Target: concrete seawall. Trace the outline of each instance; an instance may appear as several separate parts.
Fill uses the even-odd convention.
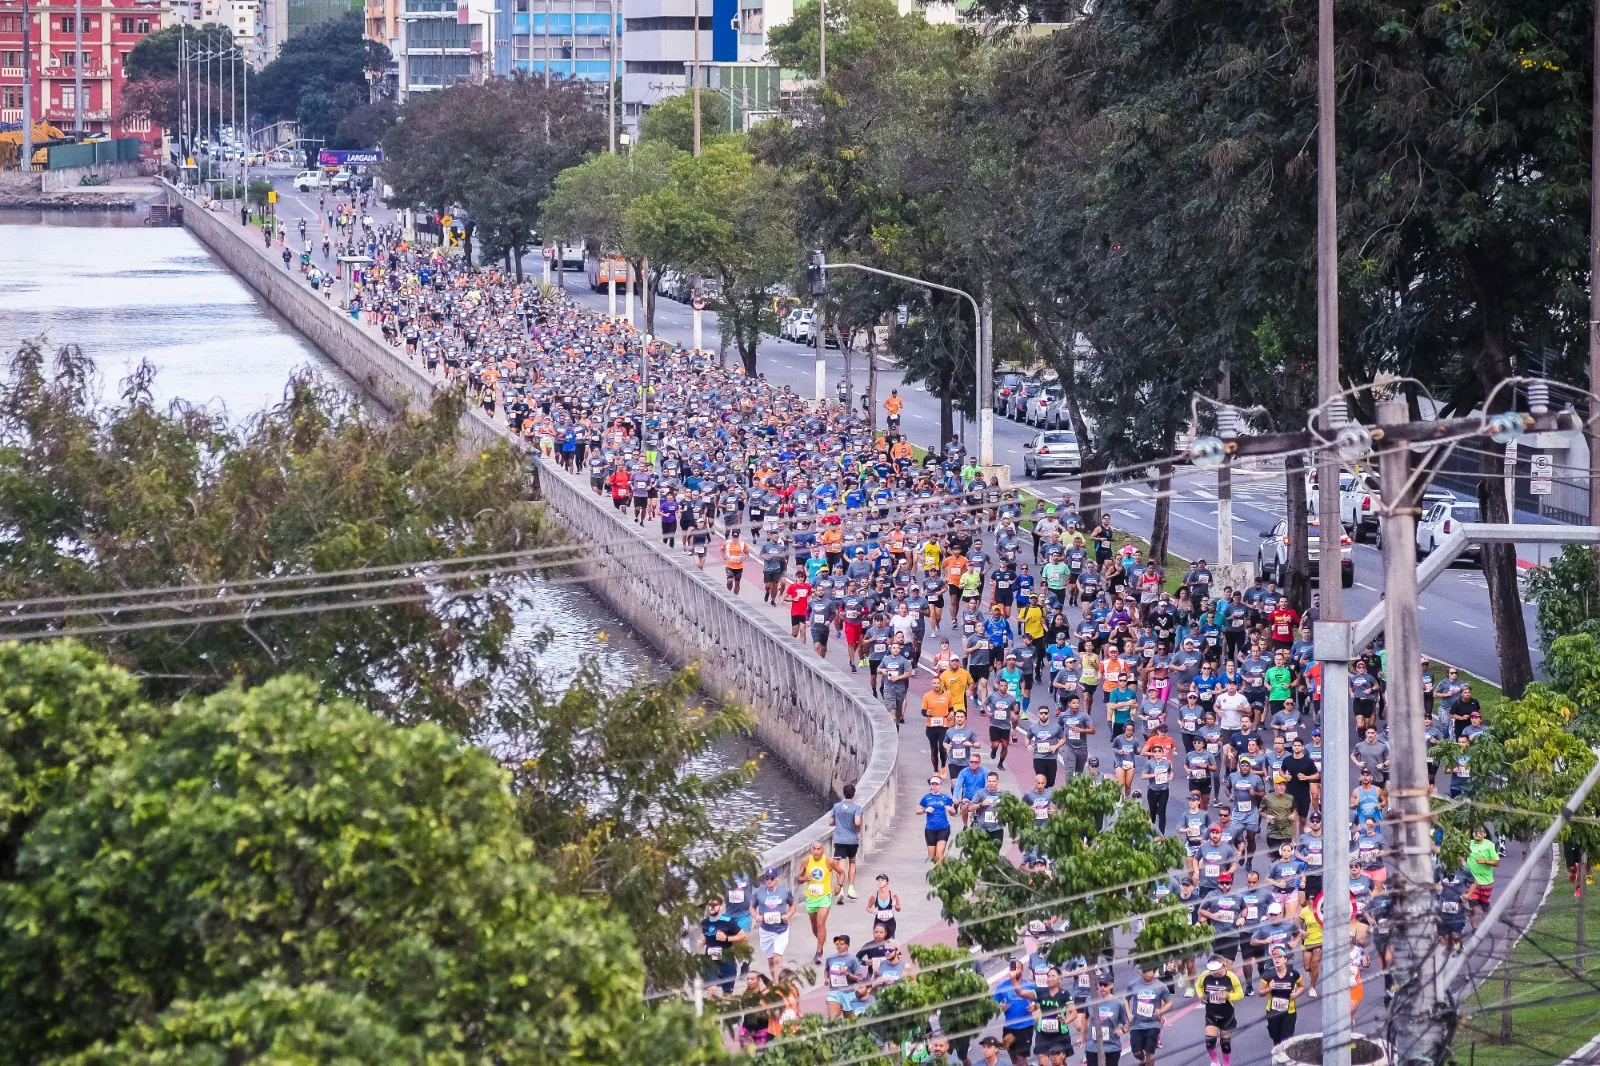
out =
[[[845,783],[854,782],[864,813],[865,843],[872,848],[887,839],[896,804],[892,779],[897,747],[896,730],[886,713],[833,666],[817,659],[786,630],[722,589],[719,571],[714,580],[588,491],[587,484],[535,459],[541,493],[553,515],[589,554],[576,568],[590,589],[673,661],[697,663],[707,691],[750,707],[760,743],[821,794],[834,799]],[[308,286],[300,275],[267,256],[259,231],[239,226],[237,214],[212,213],[185,199],[184,226],[380,404],[391,410],[426,406],[438,385],[430,376]],[[794,868],[812,840],[830,836],[826,815],[764,853],[763,864]],[[504,440],[521,450],[521,441],[474,409],[462,418],[462,432],[477,445]]]

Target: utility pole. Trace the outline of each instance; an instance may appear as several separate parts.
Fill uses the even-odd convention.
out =
[[[1326,1066],[1350,1066],[1351,1012],[1349,993],[1351,980],[1350,957],[1351,912],[1349,882],[1350,762],[1349,664],[1355,653],[1353,622],[1320,618],[1313,627],[1314,655],[1322,669],[1324,752],[1322,763],[1323,865],[1323,901],[1324,947],[1320,989],[1323,1027],[1322,1063]]]
[[[577,74],[576,68],[577,32],[577,0],[571,0],[570,9],[571,21],[570,56],[569,54],[570,65],[569,76],[576,81]]]
[[[74,0],[75,51],[74,60],[74,81],[75,97],[74,132],[75,140],[81,142],[84,134],[83,119],[83,77],[82,73],[83,59],[83,37],[84,27],[83,0]]]
[[[31,12],[28,0],[22,0],[23,95],[22,100],[22,152],[19,162],[19,169],[23,172],[31,172],[31,161],[33,153],[32,127],[33,121],[31,98],[32,89]]]
[[[1217,528],[1217,549],[1216,562],[1219,567],[1230,567],[1233,563],[1233,507],[1231,463],[1225,462],[1218,467],[1217,474],[1218,517]],[[1236,414],[1229,405],[1231,398],[1231,365],[1224,361],[1222,378],[1218,398],[1222,406],[1217,410],[1218,434],[1224,440],[1237,435],[1238,426]]]
[[[701,114],[700,91],[700,1],[695,0],[693,10],[693,59],[690,79],[692,94],[692,156],[698,158],[701,153]]]
[[[994,425],[992,367],[993,333],[993,303],[987,280],[984,284],[980,314],[979,349],[975,354],[978,362],[976,383],[978,392],[976,404],[978,410],[980,443],[979,453],[981,467],[985,477],[990,476],[994,464]]]
[[[819,84],[824,83],[826,79],[826,0],[819,0]]]
[[[1318,400],[1324,433],[1331,436],[1343,421],[1344,402],[1333,402],[1339,391],[1339,362],[1334,40],[1333,35],[1333,0],[1318,0],[1318,123],[1317,216]],[[1337,550],[1343,532],[1339,506],[1339,472],[1337,458],[1331,450],[1323,449],[1317,463],[1320,522],[1318,571],[1321,617],[1333,619],[1342,618],[1341,552]],[[1344,749],[1339,749],[1335,757],[1344,759]]]
[[[1600,391],[1600,77],[1591,77],[1593,83],[1591,145],[1591,198],[1589,247],[1590,265],[1589,398],[1588,402],[1589,414],[1586,431],[1589,454],[1589,522],[1600,526],[1600,398],[1595,397]],[[1596,63],[1600,63],[1600,5],[1595,8],[1592,47]],[[1514,500],[1508,500],[1508,515],[1514,516]]]
[[[1439,985],[1436,920],[1433,913],[1432,786],[1427,767],[1427,741],[1421,689],[1415,531],[1418,494],[1412,486],[1409,445],[1403,441],[1383,441],[1378,452],[1383,498],[1383,551],[1385,570],[1384,632],[1388,651],[1386,689],[1391,751],[1391,774],[1388,794],[1395,877],[1388,888],[1394,898],[1393,935],[1395,990],[1388,1024],[1398,1063],[1409,1063],[1428,1046],[1427,1035],[1435,1024],[1443,986]],[[1404,399],[1384,399],[1376,406],[1379,427],[1404,425],[1410,416]],[[1331,758],[1347,759],[1347,749],[1327,749]]]
[[[607,110],[608,121],[609,151],[614,155],[617,149],[616,108],[618,60],[618,34],[617,30],[618,8],[617,0],[611,0],[609,18],[609,76]],[[614,321],[615,313],[613,305],[611,316]],[[614,303],[614,282],[612,287]]]

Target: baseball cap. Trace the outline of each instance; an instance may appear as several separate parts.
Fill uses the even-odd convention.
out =
[[[765,878],[776,878],[780,876],[780,871],[776,866],[766,868],[764,875]]]

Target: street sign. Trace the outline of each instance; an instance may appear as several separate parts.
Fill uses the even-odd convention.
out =
[[[1505,472],[1506,476],[1512,476],[1517,462],[1518,454],[1518,447],[1517,442],[1513,440],[1505,446],[1504,460]]]
[[[446,227],[450,227],[453,221],[452,216],[444,215],[440,221],[442,226]]]
[[[267,202],[270,204],[276,204],[278,197],[278,193],[274,190],[267,192]]]
[[[705,310],[708,305],[704,296],[696,295],[692,300],[691,305],[694,310],[699,311]]]
[[[897,325],[904,326],[908,323],[908,308],[906,304],[899,304],[896,314]]]
[[[382,164],[382,149],[373,150],[322,150],[319,154],[319,165],[326,167],[356,167]]]
[[[547,260],[552,260],[555,256],[555,249],[547,246],[542,249],[543,258]]]
[[[1553,488],[1553,457],[1549,454],[1536,454],[1530,457],[1530,490],[1532,495],[1551,495]]]

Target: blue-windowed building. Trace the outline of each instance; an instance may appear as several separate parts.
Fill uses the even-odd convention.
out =
[[[622,73],[621,38],[624,27],[621,0],[503,0],[497,17],[495,67],[498,74],[507,75],[518,71],[542,78],[547,66],[552,76],[567,76],[604,84],[611,75],[611,22],[617,20],[618,47],[617,70]]]

